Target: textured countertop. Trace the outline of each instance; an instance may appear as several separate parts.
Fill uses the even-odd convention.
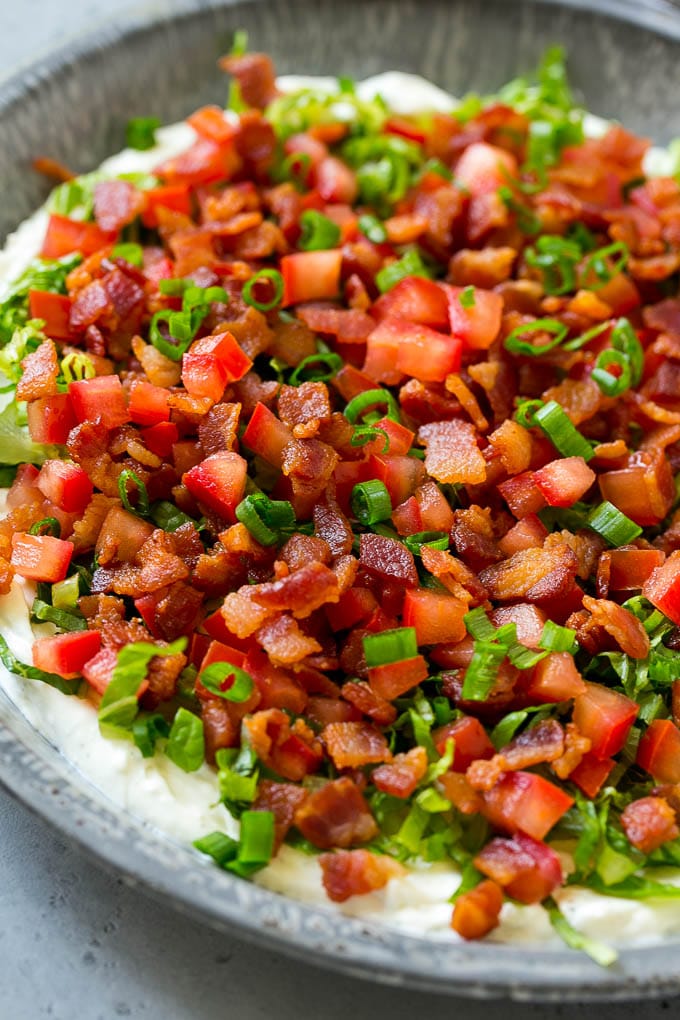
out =
[[[202,928],[101,870],[46,825],[0,790],[0,1020],[113,1020],[122,1016],[152,1020],[207,1020],[227,1016],[247,1020],[269,1017],[287,1020],[321,1016],[325,1019],[394,1020],[413,1016],[442,1020],[458,1015],[473,1020],[545,1020],[562,1017],[574,1020],[591,1015],[592,1006],[536,1006],[471,1002],[382,987],[326,973]],[[25,68],[32,60],[119,11],[136,5],[108,0],[0,0],[0,79]],[[645,1020],[679,1013],[680,1001],[596,1007],[600,1020]]]

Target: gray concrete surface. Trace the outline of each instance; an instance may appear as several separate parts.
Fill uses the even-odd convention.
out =
[[[326,973],[202,928],[95,867],[55,832],[0,790],[0,1020],[113,1020],[128,1017],[144,1020],[210,1020],[214,1018],[298,1020],[321,1016],[325,1020],[404,1020],[415,1017],[442,1020],[457,1016],[472,1020],[584,1020],[596,1011],[600,1020],[647,1020],[680,1015],[680,1000],[642,1005],[592,1006],[531,1006],[500,1003],[474,1003],[379,987]],[[31,61],[89,26],[135,5],[105,0],[0,0],[0,79],[26,67]]]

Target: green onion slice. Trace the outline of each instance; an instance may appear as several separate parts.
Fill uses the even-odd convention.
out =
[[[142,151],[152,148],[156,143],[156,131],[161,125],[160,119],[156,117],[138,117],[129,119],[126,130],[126,142],[128,147]]]
[[[425,531],[404,537],[403,541],[405,545],[413,555],[422,555],[422,547],[425,546],[439,550],[446,550],[449,546],[449,536],[446,532],[432,531]]]
[[[578,651],[579,645],[575,632],[570,628],[558,625],[551,620],[547,620],[544,626],[539,642],[539,646],[543,649],[553,652],[568,652],[573,655]]]
[[[375,281],[382,294],[389,291],[399,282],[407,277],[414,276],[430,279],[432,275],[426,267],[418,250],[414,248],[409,250],[398,260],[384,267],[376,274]]]
[[[356,519],[362,524],[368,526],[390,518],[392,511],[391,499],[388,490],[382,481],[375,479],[358,483],[354,486],[351,496],[351,508]]]
[[[132,242],[127,243],[121,243],[113,247],[111,254],[113,258],[121,258],[129,264],[137,268],[142,268],[143,264],[143,250],[140,244]]]
[[[339,226],[329,218],[317,210],[313,209],[307,209],[301,214],[299,221],[302,231],[298,244],[299,248],[305,251],[325,250],[337,247],[341,237],[341,231]]]
[[[247,701],[254,689],[254,682],[251,676],[242,669],[227,662],[214,662],[201,671],[199,678],[204,687],[217,696],[231,702],[240,703]],[[231,685],[225,689],[223,685],[228,679],[234,677]]]
[[[550,351],[556,347],[564,340],[568,333],[568,327],[556,319],[544,318],[517,327],[505,338],[504,345],[509,352],[515,354],[520,354],[534,357],[539,356]],[[542,344],[535,344],[524,338],[535,333],[546,333],[551,334],[553,338],[549,341]]]
[[[575,427],[566,413],[556,401],[550,401],[533,412],[533,423],[539,426],[556,448],[565,457],[580,456],[588,462],[594,455],[593,447]]]
[[[56,538],[60,538],[61,532],[61,526],[58,520],[53,517],[46,517],[35,523],[29,530],[29,534],[34,536],[49,535]]]
[[[248,304],[262,312],[269,311],[281,304],[284,291],[284,282],[281,274],[278,270],[266,268],[259,271],[243,284],[242,299]],[[257,292],[264,288],[265,286],[270,297],[263,300],[257,297]]]
[[[319,352],[302,359],[290,376],[289,385],[297,386],[306,381],[321,381],[326,382],[333,378],[343,366],[343,360],[338,354],[331,352]]]
[[[358,224],[359,229],[364,236],[373,243],[378,244],[384,243],[387,239],[387,233],[383,224],[376,216],[369,214],[365,214],[359,217]]]
[[[368,426],[357,426],[354,431],[350,444],[352,447],[362,447],[379,438],[383,439],[383,446],[379,453],[384,454],[388,452],[390,445],[390,438],[387,432],[382,428],[366,425]]]
[[[609,501],[604,501],[588,515],[587,522],[588,527],[600,534],[610,545],[617,547],[628,544],[641,535],[643,529],[631,520]]]
[[[591,290],[598,290],[625,268],[629,257],[629,251],[627,245],[621,240],[595,251],[589,256],[583,265],[581,272],[581,285]],[[608,261],[613,258],[615,263],[611,267]],[[593,283],[592,277],[596,277]]]
[[[630,388],[632,381],[632,371],[630,362],[626,354],[617,350],[604,350],[598,356],[591,374],[593,379],[604,394],[611,397],[619,396]],[[609,369],[614,366],[620,370],[618,374],[613,373]]]
[[[296,522],[295,514],[291,503],[287,501],[272,500],[262,493],[252,493],[244,498],[234,511],[238,520],[246,526],[251,534],[261,545],[270,546],[277,544],[280,540],[283,532],[291,531],[295,528]]]
[[[367,412],[378,407],[386,407],[386,416],[400,423],[399,405],[390,392],[379,388],[362,392],[352,399],[347,405],[344,412],[345,417],[353,424],[364,418]]]
[[[125,509],[129,512],[144,517],[149,515],[150,506],[148,494],[145,484],[136,472],[130,469],[124,469],[121,473],[118,480],[118,489],[121,500]],[[137,503],[134,507],[130,502],[128,491],[128,484],[131,484],[133,489],[137,489]]]
[[[371,668],[413,658],[418,654],[416,634],[414,627],[402,627],[364,636],[363,645],[367,666]]]

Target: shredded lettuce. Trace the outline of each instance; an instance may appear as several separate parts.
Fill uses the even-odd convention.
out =
[[[551,924],[556,933],[562,938],[566,945],[575,950],[586,953],[594,962],[603,967],[608,967],[615,963],[618,958],[617,952],[611,947],[589,937],[575,929],[560,910],[556,903],[550,899],[546,905]]]
[[[0,660],[8,671],[15,675],[26,679],[37,680],[57,689],[61,694],[73,695],[78,693],[78,681],[69,681],[60,676],[23,663],[14,656],[3,636],[0,634]]]
[[[24,403],[10,402],[0,413],[0,457],[3,465],[15,465],[26,463],[41,464],[46,460],[58,456],[58,447],[36,443],[31,440],[25,426],[24,409]]]
[[[110,726],[123,729],[131,727],[138,713],[138,703],[137,694],[140,686],[145,679],[150,661],[157,656],[167,656],[182,652],[186,645],[186,638],[181,638],[165,647],[145,642],[136,642],[126,645],[119,651],[116,664],[110,682],[101,699],[98,716],[100,728]]]
[[[339,82],[338,91],[330,93],[319,89],[305,88],[277,97],[267,108],[265,115],[274,128],[278,138],[284,141],[292,135],[308,130],[313,125],[336,123],[346,123],[353,135],[379,134],[387,117],[388,109],[383,99],[378,96],[371,100],[362,100],[354,91],[343,91]]]

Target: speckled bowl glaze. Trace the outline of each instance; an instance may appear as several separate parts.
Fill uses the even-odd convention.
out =
[[[338,73],[362,77],[393,67],[421,73],[454,93],[490,89],[535,64],[545,46],[556,41],[568,47],[572,77],[586,105],[599,114],[622,119],[630,127],[661,143],[680,133],[677,87],[680,83],[680,12],[667,2],[484,0],[265,0],[217,4],[165,0],[164,4],[141,3],[123,22],[105,24],[0,89],[0,182],[0,237],[10,231],[46,197],[47,187],[29,168],[37,154],[59,158],[79,171],[87,171],[123,145],[125,123],[131,116],[156,114],[168,122],[181,118],[198,105],[223,99],[227,83],[214,64],[239,26],[248,30],[252,46],[272,53],[281,72]],[[342,916],[332,910],[305,906],[225,874],[128,814],[114,807],[48,743],[0,692],[0,779],[10,791],[118,874],[220,930],[233,931],[309,961],[384,982],[481,997],[508,996],[520,1000],[622,999],[680,992],[680,940],[659,947],[624,951],[617,966],[604,971],[576,952],[484,944],[458,944],[426,937],[412,937]]]

